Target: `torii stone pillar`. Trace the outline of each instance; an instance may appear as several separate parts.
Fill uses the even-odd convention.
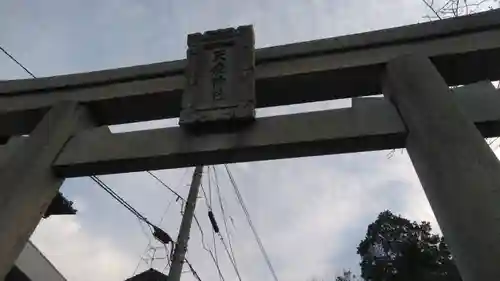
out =
[[[79,130],[94,126],[95,122],[87,110],[75,102],[64,101],[52,106],[26,140],[22,142],[9,144],[2,152],[6,154],[1,157],[0,176],[0,227],[0,280],[2,280],[12,266],[39,222],[52,200],[56,195],[64,179],[56,176],[52,170],[52,164],[63,147],[73,134]]]
[[[498,280],[500,276],[500,163],[475,126],[461,111],[452,92],[440,74],[428,58],[416,55],[409,55],[392,60],[387,66],[383,92],[396,106],[408,130],[406,146],[412,162],[459,269],[464,281],[489,280]]]

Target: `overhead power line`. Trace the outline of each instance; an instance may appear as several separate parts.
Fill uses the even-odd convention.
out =
[[[207,175],[209,192],[207,193],[202,183],[201,187],[203,194],[205,203],[208,210],[208,217],[212,228],[213,244],[214,254],[210,253],[214,256],[214,263],[218,266],[219,262],[217,253],[217,249],[216,236],[217,236],[223,245],[230,261],[237,275],[239,280],[241,281],[241,277],[233,259],[220,232],[220,230],[215,218],[212,207],[212,193],[210,173],[210,168],[208,165],[207,170]],[[223,280],[223,276],[219,275],[221,281]]]
[[[146,171],[146,172],[159,182],[159,183],[165,187],[170,191],[178,197],[176,198],[183,200],[181,201],[186,201],[182,196],[170,187],[157,176],[150,171]]]
[[[7,51],[4,47],[0,46],[0,50],[6,55],[14,62],[19,66],[32,77],[35,78],[37,77],[21,63],[11,54]]]
[[[204,235],[204,232],[196,215],[195,214],[194,218],[201,236],[201,241],[202,247],[210,256],[215,267],[216,267],[218,275],[220,280],[224,281],[225,279],[224,277],[217,259],[216,258],[212,250],[206,246]]]
[[[233,258],[236,262],[231,240],[231,236],[229,232],[229,229],[227,225],[227,218],[224,206],[219,184],[217,174],[217,170],[216,172],[215,166],[212,166],[216,187],[220,208],[223,218],[224,225],[227,237],[228,237],[229,244]]]
[[[226,244],[221,233],[218,233],[219,238],[221,242],[222,243],[226,253],[227,254],[232,265],[237,275],[239,281],[242,281],[242,279],[235,260],[231,255],[227,245]]]
[[[256,241],[263,256],[268,267],[272,274],[275,281],[279,281],[276,273],[273,267],[269,257],[259,236],[254,226],[247,208],[244,202],[236,182],[227,164],[224,164],[224,166],[229,178],[240,205],[244,212],[248,223],[254,235]]]
[[[192,265],[187,259],[186,257],[185,260],[193,275],[198,281],[202,281],[198,274],[194,269]]]
[[[205,235],[198,218],[196,214],[194,214],[194,219],[196,223],[198,229],[201,235],[201,243],[203,248],[210,256],[213,263],[216,268],[218,274],[221,281],[225,280],[216,255],[210,248],[208,248],[205,242]],[[177,197],[176,201],[180,200],[184,203],[186,200],[181,196],[173,189],[163,182],[159,177],[148,171],[149,176],[150,175],[154,178],[161,184],[165,187],[173,194]],[[207,196],[203,188],[203,185],[201,185],[204,194],[206,199]],[[208,204],[207,200],[205,200],[206,205],[207,203],[207,208],[211,209]],[[186,173],[182,176],[184,177]],[[181,209],[181,213],[182,215],[182,211]]]
[[[173,239],[164,231],[160,228],[152,223],[144,216],[140,213],[121,197],[116,193],[106,184],[96,176],[90,176],[90,178],[109,194],[118,202],[127,209],[133,214],[140,220],[144,222],[153,229],[152,233],[155,238],[161,242],[165,244],[173,243]]]
[[[147,218],[140,213],[127,202],[116,193],[99,178],[96,176],[90,176],[90,178],[109,194],[117,201],[123,206],[127,209],[139,219],[144,222],[150,226],[154,226]]]
[[[217,251],[217,246],[215,237],[216,235],[214,230],[212,227],[211,231],[212,231],[213,244],[215,259],[216,264],[217,262],[217,266],[219,265],[219,261]],[[224,278],[222,278],[223,277],[221,274],[221,281],[224,281]]]
[[[160,219],[159,224],[161,225],[169,210],[172,204],[179,201],[185,202],[185,200],[178,192],[174,191],[179,188],[182,184],[184,177],[187,175],[188,169],[186,168],[178,183],[175,188],[171,187],[162,180],[156,175],[150,171],[146,171],[148,174],[163,186],[170,192],[174,195],[169,202],[166,207]],[[172,246],[170,253],[170,258],[166,259],[168,261],[162,271],[162,274],[171,264],[170,260],[171,262],[174,247]],[[150,237],[148,243],[144,251],[146,253],[151,247],[152,242]],[[142,255],[139,260],[133,275],[136,273],[143,259]],[[195,215],[195,221],[199,224]],[[166,252],[168,250],[165,248]],[[166,245],[163,246],[167,247]]]
[[[236,259],[232,245],[231,236],[228,229],[227,223],[227,219],[225,210],[223,206],[222,196],[220,190],[219,184],[218,182],[217,171],[216,171],[214,166],[212,166],[215,182],[217,194],[221,212],[223,219],[225,232],[228,239],[230,252],[229,251],[221,233],[219,233],[219,237],[231,262],[239,280],[241,281],[242,280],[237,264]],[[209,178],[209,183],[210,181],[210,176]]]
[[[139,260],[135,269],[132,275],[133,276],[136,274],[142,261],[144,260],[143,256],[151,249],[152,243],[152,237],[148,237],[148,243],[145,248],[143,252],[145,252],[139,258]],[[171,198],[171,199],[167,205],[162,215],[158,224],[161,225],[171,206],[174,201],[176,201],[176,197],[175,196]],[[168,258],[165,266],[162,272],[163,273],[170,264],[170,259],[172,258]],[[172,249],[173,251],[173,246]]]

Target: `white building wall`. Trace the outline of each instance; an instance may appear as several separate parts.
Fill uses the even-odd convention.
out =
[[[41,252],[29,241],[28,242],[15,263],[19,269],[25,273],[32,281],[67,281],[59,272]]]

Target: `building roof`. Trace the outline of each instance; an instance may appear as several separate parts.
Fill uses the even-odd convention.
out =
[[[167,276],[156,270],[151,268],[151,269],[145,271],[128,279],[124,280],[127,281],[165,281],[167,280]]]
[[[32,244],[31,241],[28,241],[16,261],[13,267],[6,277],[6,281],[12,280],[13,281],[62,281],[67,281],[64,277],[44,255],[41,251]]]

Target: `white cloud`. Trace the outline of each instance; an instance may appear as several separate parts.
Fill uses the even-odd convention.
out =
[[[130,254],[116,247],[113,242],[111,237],[104,237],[85,229],[81,227],[77,216],[53,216],[41,222],[37,228],[32,238],[33,241],[36,245],[68,280],[81,281],[92,279],[105,281],[114,280],[123,280],[131,275],[131,270],[135,265],[135,258],[132,258]]]

